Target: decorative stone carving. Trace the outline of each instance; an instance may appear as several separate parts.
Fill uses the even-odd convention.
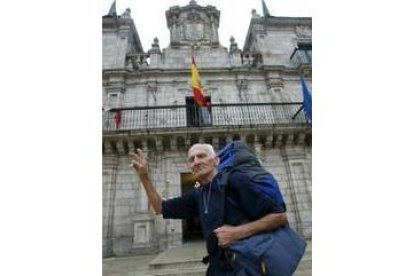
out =
[[[109,141],[104,141],[104,153],[107,154],[114,154],[113,149],[112,151],[112,147]]]
[[[126,61],[126,66],[127,70],[128,70],[132,71],[134,68],[132,60],[132,58],[127,58]]]
[[[121,14],[121,18],[131,18],[131,10],[130,8],[126,8],[126,9],[122,15]]]
[[[148,98],[151,99],[152,97],[153,103],[156,103],[157,99],[157,82],[155,81],[148,81],[147,86],[147,91],[148,95],[153,96]],[[150,104],[152,101],[149,100],[148,103]]]
[[[233,36],[231,36],[230,41],[230,53],[239,52],[240,52],[240,48],[239,50],[238,45],[235,41],[235,40]]]
[[[118,140],[116,143],[116,149],[118,154],[125,154],[124,149],[123,141],[122,140]]]
[[[184,38],[191,41],[200,40],[204,38],[204,25],[203,23],[195,22],[190,22],[185,25],[184,24],[185,30],[185,36]]]
[[[193,42],[199,42],[204,46],[211,46],[215,47],[219,44],[218,39],[218,30],[220,12],[216,8],[211,6],[203,7],[199,6],[196,2],[190,2],[189,6],[182,7],[176,6],[172,7],[166,12],[168,29],[170,29],[170,33],[171,47],[178,48],[181,46],[189,47]]]
[[[258,15],[256,9],[252,9],[251,14],[252,14],[252,18],[260,18],[260,15]]]
[[[237,88],[240,90],[238,91],[243,90],[247,90],[248,88],[248,80],[244,78],[242,79],[240,79],[236,80],[237,86]]]
[[[302,25],[298,25],[300,26],[296,26],[296,33],[299,39],[300,38],[310,38],[312,37],[311,28],[310,26]]]
[[[134,224],[133,240],[132,243],[133,248],[143,248],[150,247],[152,242],[153,238],[151,234],[154,228],[154,223],[152,219],[147,219],[144,217],[139,220],[140,221],[135,221]]]
[[[155,37],[151,46],[153,47],[149,50],[149,54],[160,53],[161,53],[159,43],[159,41],[157,37]]]
[[[187,20],[190,22],[199,22],[201,21],[201,17],[200,14],[194,12],[190,12],[187,16]]]

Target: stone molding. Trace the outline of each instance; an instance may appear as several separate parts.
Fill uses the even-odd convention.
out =
[[[226,131],[220,132],[216,131],[212,133],[189,132],[180,134],[178,133],[168,133],[156,135],[147,134],[139,135],[119,135],[103,136],[103,155],[127,155],[137,147],[141,148],[145,151],[163,152],[187,150],[193,143],[203,142],[212,143],[217,150],[230,141],[239,139],[244,141],[252,146],[261,146],[265,149],[272,148],[277,148],[293,146],[311,146],[311,128],[293,130],[277,131],[278,132],[267,131],[260,127],[260,133],[254,130],[242,132],[232,132]]]

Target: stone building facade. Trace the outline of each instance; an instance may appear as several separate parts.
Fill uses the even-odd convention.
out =
[[[266,168],[278,179],[287,207],[290,224],[311,243],[312,236],[311,218],[312,202],[312,165],[311,126],[300,109],[303,98],[299,75],[303,74],[309,87],[312,83],[311,54],[311,18],[301,18],[262,16],[253,11],[243,50],[231,37],[228,49],[217,38],[221,12],[212,6],[201,7],[193,0],[185,7],[173,6],[166,11],[167,25],[170,31],[170,46],[161,50],[156,37],[148,52],[143,49],[133,20],[127,11],[120,16],[102,16],[103,60],[102,82],[103,116],[103,166],[103,257],[156,253],[186,241],[192,226],[188,222],[177,220],[165,220],[160,216],[155,216],[150,208],[145,192],[138,182],[137,174],[129,167],[130,159],[127,153],[139,146],[149,155],[150,171],[157,190],[166,198],[180,195],[192,187],[194,183],[185,164],[186,152],[190,145],[197,142],[209,142],[218,150],[231,140],[243,140],[254,148]],[[204,90],[211,100],[212,106],[211,113],[205,109],[195,106],[191,87],[190,68],[192,54],[196,60]]]

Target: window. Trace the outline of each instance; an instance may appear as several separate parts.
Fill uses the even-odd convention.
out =
[[[190,127],[212,126],[211,114],[207,107],[201,107],[196,104],[194,100],[194,97],[186,97],[186,104],[187,126]],[[211,102],[210,96],[206,96],[207,100]]]
[[[312,63],[312,44],[310,43],[298,43],[297,52],[298,57],[301,63]]]
[[[119,101],[119,93],[108,93],[107,96],[107,106],[112,107],[118,107]]]

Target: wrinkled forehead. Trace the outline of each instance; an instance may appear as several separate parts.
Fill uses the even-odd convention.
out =
[[[210,156],[213,157],[215,156],[215,153],[213,149],[206,145],[200,144],[195,144],[189,149],[188,153],[188,157],[196,155],[200,153],[205,153]]]

